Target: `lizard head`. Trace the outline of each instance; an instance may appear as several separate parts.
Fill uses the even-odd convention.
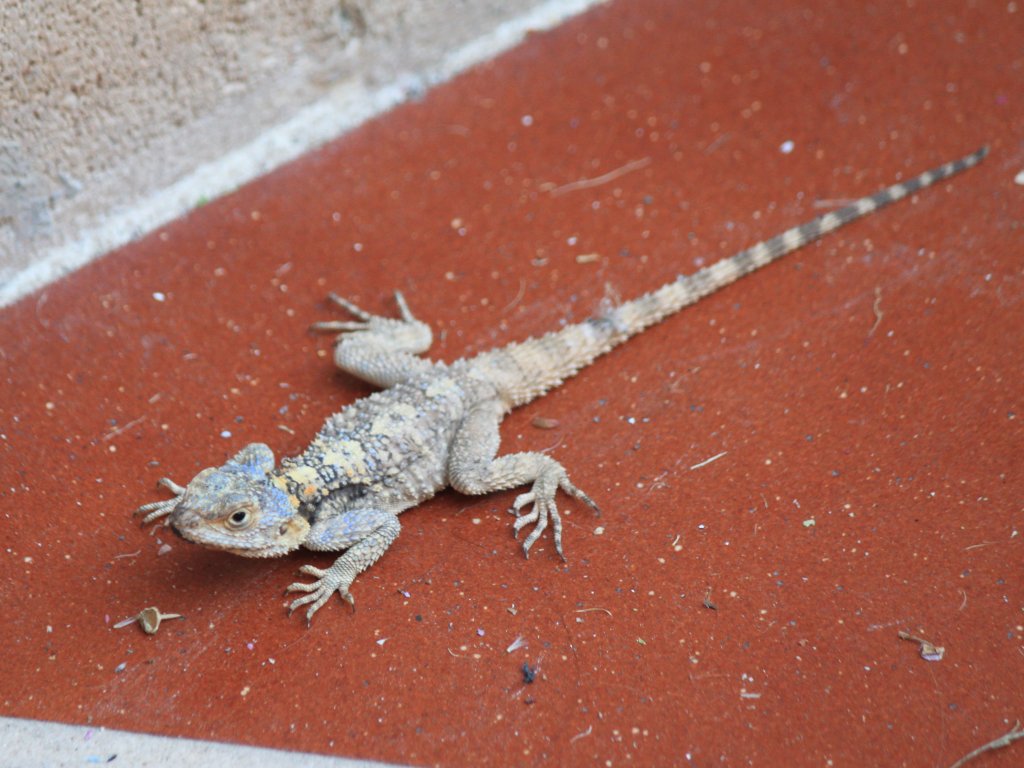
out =
[[[211,549],[220,550],[247,557],[272,557],[282,555],[301,546],[309,529],[309,522],[298,513],[292,497],[271,482],[270,472],[274,469],[274,456],[268,446],[254,443],[247,446],[221,467],[205,469],[192,479],[170,517],[169,525],[185,539]]]

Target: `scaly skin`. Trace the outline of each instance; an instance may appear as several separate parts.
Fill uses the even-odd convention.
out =
[[[988,150],[984,149],[826,214],[591,319],[553,333],[448,365],[417,357],[431,346],[431,329],[413,317],[400,293],[396,295],[401,318],[393,319],[372,315],[334,294],[329,298],[357,318],[353,321],[318,323],[314,329],[339,333],[334,360],[339,367],[385,390],[355,402],[330,418],[304,453],[276,464],[270,447],[251,443],[222,466],[203,470],[185,487],[162,480],[175,497],[139,507],[146,523],[164,517],[182,537],[206,547],[248,557],[277,557],[297,549],[343,552],[327,570],[306,565],[299,569],[315,581],[291,583],[285,591],[302,594],[291,603],[290,612],[306,605],[307,623],[334,592],[354,605],[349,589],[355,577],[379,559],[400,533],[399,514],[448,486],[471,496],[531,484],[514,502],[515,532],[534,526],[522,545],[525,555],[551,522],[556,550],[562,558],[562,523],[554,500],[559,489],[596,508],[593,501],[571,483],[563,466],[546,454],[527,452],[498,456],[500,421],[508,411],[541,395],[628,338],[703,297],[850,222],[980,162]]]

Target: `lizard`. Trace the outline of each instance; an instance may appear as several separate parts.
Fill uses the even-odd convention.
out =
[[[332,414],[303,453],[277,462],[270,446],[250,443],[220,466],[203,469],[184,487],[164,477],[159,481],[174,497],[139,506],[144,525],[162,517],[180,537],[203,546],[251,558],[279,557],[298,549],[342,553],[326,570],[305,564],[298,571],[314,580],[290,583],[284,594],[301,593],[289,604],[289,614],[306,605],[306,625],[335,592],[355,608],[350,588],[356,576],[377,561],[400,534],[399,515],[449,486],[464,494],[479,495],[530,485],[512,503],[514,535],[533,525],[521,546],[525,557],[550,524],[556,553],[564,560],[561,517],[555,502],[559,490],[597,510],[595,502],[571,482],[565,468],[552,456],[535,451],[499,455],[499,426],[506,413],[537,398],[625,340],[715,291],[844,225],[979,163],[988,152],[987,147],[826,213],[625,303],[606,307],[588,319],[553,332],[448,363],[421,358],[433,341],[430,327],[414,317],[400,291],[395,293],[399,318],[376,316],[333,293],[327,298],[355,319],[315,322],[310,329],[337,334],[333,362],[343,370],[382,389]]]

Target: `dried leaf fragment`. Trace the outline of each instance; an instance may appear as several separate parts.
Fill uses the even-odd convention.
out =
[[[898,632],[898,637],[901,639],[918,643],[920,647],[920,654],[921,658],[927,661],[940,661],[944,656],[945,648],[942,646],[936,646],[931,642],[922,638],[917,637],[902,630]]]
[[[537,416],[532,421],[532,425],[537,428],[542,429],[553,429],[559,426],[559,421],[556,419]]]
[[[119,622],[113,625],[113,629],[119,629],[135,623],[139,624],[145,633],[150,634],[155,634],[158,630],[161,622],[166,619],[185,618],[180,614],[167,614],[161,613],[157,607],[152,606],[144,609],[137,615]]]

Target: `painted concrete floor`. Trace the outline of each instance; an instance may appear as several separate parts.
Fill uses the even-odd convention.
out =
[[[638,0],[600,7],[449,83],[1,311],[0,476],[3,498],[1,715],[418,765],[637,765],[945,766],[1024,719],[1024,589],[1022,583],[1024,304],[1022,251],[1024,8],[1015,3],[662,2]],[[989,144],[992,151],[983,165],[834,235],[665,322],[505,422],[503,450],[548,450],[602,506],[602,516],[565,501],[567,565],[545,537],[525,561],[511,533],[511,492],[474,499],[447,492],[402,517],[402,538],[354,587],[358,611],[332,600],[307,629],[280,594],[301,564],[332,561],[314,553],[256,562],[202,550],[131,520],[134,506],[161,497],[155,481],[165,474],[182,482],[255,440],[286,456],[300,450],[327,415],[371,390],[331,368],[330,341],[307,333],[309,322],[337,317],[323,298],[333,288],[373,311],[390,312],[395,288],[436,331],[433,355],[447,361],[587,317],[608,297],[630,297],[884,185]],[[149,606],[184,615],[151,635],[113,625]],[[1024,760],[1024,743],[979,756],[976,766],[1017,766]],[[902,631],[945,649],[931,662]]]

